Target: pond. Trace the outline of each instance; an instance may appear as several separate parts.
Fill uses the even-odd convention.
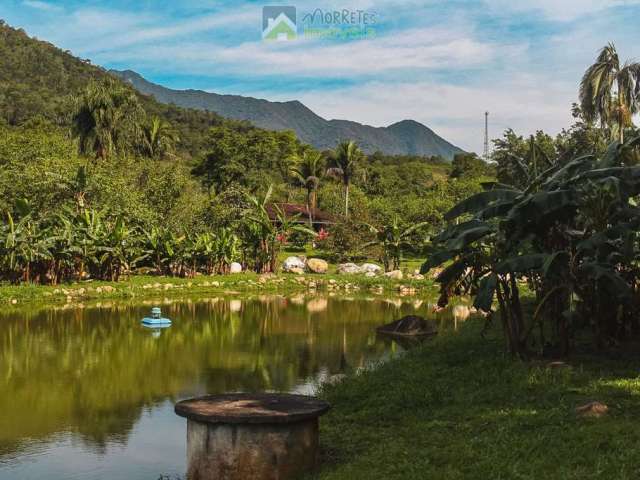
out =
[[[163,304],[163,314],[174,321],[171,327],[159,331],[141,326],[140,319],[148,315],[152,302],[103,304],[78,308],[60,308],[37,311],[18,311],[0,314],[0,479],[98,479],[157,480],[160,475],[175,476],[184,473],[186,457],[186,422],[172,412],[175,401],[199,394],[239,391],[282,391],[313,393],[318,383],[331,375],[364,367],[398,354],[403,348],[392,341],[375,336],[375,327],[412,313],[438,319],[441,324],[450,324],[451,312],[433,314],[428,303],[417,300],[297,296],[293,297],[268,296],[242,299],[214,298]]]

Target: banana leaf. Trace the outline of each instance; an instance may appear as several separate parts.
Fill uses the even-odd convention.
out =
[[[493,273],[482,278],[480,282],[478,291],[474,300],[474,307],[485,312],[490,312],[497,285],[497,275]]]
[[[459,203],[446,213],[444,217],[447,220],[452,220],[466,213],[474,214],[487,208],[492,202],[516,199],[521,193],[521,191],[509,189],[495,189],[477,193]]]

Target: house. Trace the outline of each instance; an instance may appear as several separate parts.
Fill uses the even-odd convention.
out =
[[[266,28],[263,32],[262,37],[265,40],[278,40],[276,41],[292,40],[297,37],[297,28],[295,23],[284,13],[280,13],[275,19],[272,18],[268,18],[268,24]]]
[[[275,204],[267,204],[266,209],[269,217],[272,221],[276,221],[278,217],[277,211],[275,206],[280,209],[287,219],[293,219],[295,223],[304,224],[308,225],[310,222],[310,216],[314,230],[319,231],[322,229],[326,230],[327,226],[335,223],[333,217],[328,213],[316,208],[310,210],[304,205],[285,203],[277,203]]]

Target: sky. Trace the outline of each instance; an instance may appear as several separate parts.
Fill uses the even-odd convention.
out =
[[[571,123],[570,105],[577,100],[577,89],[582,74],[604,45],[614,41],[622,59],[640,59],[640,0],[332,0],[250,1],[182,0],[174,3],[155,0],[0,0],[0,17],[12,26],[24,28],[29,34],[108,68],[135,70],[154,83],[177,89],[194,88],[218,93],[246,95],[277,101],[299,100],[323,117],[352,120],[380,127],[405,119],[416,119],[464,150],[483,152],[484,112],[489,111],[490,137],[499,137],[509,126],[524,136],[541,129],[553,135]],[[303,34],[303,16],[319,9],[325,12],[344,11],[355,12],[355,28],[368,28],[366,34],[351,38],[311,38]],[[299,34],[296,40],[277,42],[262,40],[262,10],[265,5],[296,6]],[[358,11],[368,13],[369,24],[359,22]]]

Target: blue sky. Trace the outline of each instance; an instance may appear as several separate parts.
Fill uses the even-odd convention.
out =
[[[570,105],[576,100],[579,78],[602,46],[613,40],[623,58],[640,58],[640,0],[404,0],[306,0],[283,2],[184,0],[180,2],[104,0],[1,0],[0,16],[13,26],[24,28],[28,33],[105,67],[136,70],[151,81],[176,89],[196,88],[215,92],[249,95],[276,101],[299,99],[322,117],[354,120],[381,127],[406,118],[416,119],[463,148],[478,151],[482,149],[483,111],[490,110],[491,136],[498,136],[508,126],[525,135],[540,128],[554,134],[570,123]],[[288,42],[265,42],[261,40],[262,9],[264,5],[296,5],[299,15],[319,8],[325,11],[348,9],[367,11],[376,15],[375,37],[353,40],[299,38]]]

